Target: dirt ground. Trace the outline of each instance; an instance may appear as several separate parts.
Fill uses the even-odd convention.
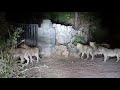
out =
[[[102,57],[98,58],[95,58],[95,60],[87,59],[89,60],[83,60],[79,58],[70,57],[66,59],[62,57],[53,57],[49,58],[41,58],[41,61],[40,59],[39,63],[32,65],[30,65],[25,68],[21,72],[21,74],[19,74],[19,77],[24,78],[120,78],[120,62],[116,63],[116,58],[111,58],[105,63],[104,64],[103,59]]]

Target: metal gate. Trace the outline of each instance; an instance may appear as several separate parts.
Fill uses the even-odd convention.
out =
[[[37,46],[38,46],[38,39],[37,41],[38,33],[38,24],[17,24],[16,23],[15,28],[20,28],[25,31],[20,35],[20,37],[18,39],[18,44],[21,40],[25,39],[25,43],[29,46],[34,46],[32,47]]]

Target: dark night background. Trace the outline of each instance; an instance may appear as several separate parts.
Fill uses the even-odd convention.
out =
[[[105,38],[105,41],[110,44],[112,45],[110,46],[120,47],[119,40],[120,42],[120,38],[115,38],[116,35],[120,36],[120,28],[119,30],[120,24],[119,25],[120,19],[120,13],[118,12],[98,12],[96,13],[100,14],[102,22],[102,24],[101,22],[102,27],[108,28],[105,30],[108,30],[109,34],[107,38]],[[24,23],[36,23],[40,25],[44,17],[44,12],[11,12],[10,14],[10,12],[6,14],[7,19],[9,22]]]

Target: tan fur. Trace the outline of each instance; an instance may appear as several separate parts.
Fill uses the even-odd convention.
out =
[[[20,45],[20,47],[25,49],[29,51],[31,55],[31,56],[35,56],[37,59],[37,64],[39,61],[39,48],[35,47],[30,47],[23,43],[23,44]],[[33,59],[32,58],[32,60],[33,60]]]
[[[88,57],[89,59],[89,53],[92,57],[93,59],[93,50],[90,46],[81,44],[79,43],[77,43],[77,49],[79,50],[79,54],[80,54],[82,53],[81,57],[82,59],[85,53],[87,56],[86,60]]]
[[[98,45],[106,48],[110,48],[110,45],[105,43],[103,44],[98,44]]]
[[[103,49],[105,48],[99,50],[102,54],[103,52],[104,58],[104,62],[106,62],[109,58],[110,57],[117,57],[117,61],[116,62],[120,61],[119,60],[120,54],[120,49]]]
[[[92,47],[97,48],[100,46],[101,47],[110,48],[110,45],[105,43],[103,44],[98,44],[95,42],[90,42],[90,46],[94,46]]]
[[[92,61],[95,55],[103,54],[103,53],[99,51],[105,47],[97,46],[99,45],[95,43],[97,42],[90,42],[90,46],[92,47],[93,51],[93,56]]]
[[[119,61],[119,57],[120,57],[120,49],[108,49],[108,47],[107,48],[100,46],[94,42],[90,42],[90,45],[92,48],[97,50],[97,53],[96,54],[103,54],[104,55],[104,62],[106,62],[109,59],[109,57],[117,57],[117,61],[116,62],[118,62]],[[106,44],[107,45],[107,44]],[[108,46],[109,46],[109,45]]]
[[[20,58],[21,60],[21,65],[24,61],[25,58],[27,61],[26,65],[30,64],[29,63],[29,56],[31,60],[31,56],[30,53],[26,50],[22,48],[17,48],[15,49],[11,49],[10,52],[13,56],[14,59]]]

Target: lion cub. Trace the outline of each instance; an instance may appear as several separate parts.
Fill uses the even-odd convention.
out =
[[[24,43],[23,43],[19,46],[22,48],[23,48],[28,51],[31,55],[31,56],[35,56],[37,59],[37,64],[39,61],[39,48],[35,47],[30,47],[28,46]],[[32,60],[33,60],[33,59],[32,58]]]

